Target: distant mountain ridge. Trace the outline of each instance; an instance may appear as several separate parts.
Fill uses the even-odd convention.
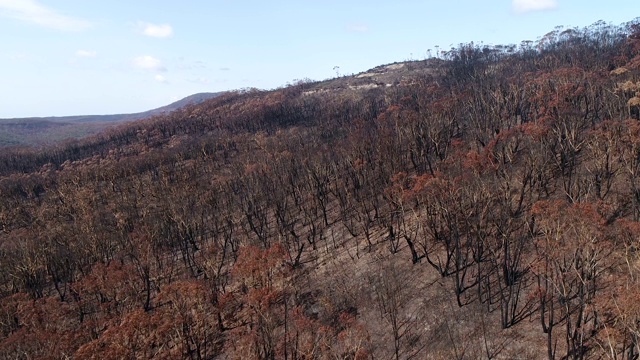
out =
[[[110,127],[159,115],[167,114],[189,105],[198,105],[207,100],[223,95],[229,92],[207,92],[194,94],[165,106],[139,113],[102,115],[83,115],[52,117],[39,117],[0,119],[0,148],[8,146],[22,146],[35,147],[51,145],[67,139],[77,139],[96,134]],[[439,59],[430,59],[422,61],[405,61],[382,65],[357,74],[348,75],[321,81],[302,81],[305,95],[318,95],[339,92],[354,94],[401,84],[406,85],[413,82],[418,78],[435,74],[443,61]]]
[[[15,122],[36,122],[49,121],[59,123],[82,123],[105,122],[119,122],[136,120],[146,118],[155,115],[171,112],[187,105],[198,104],[206,100],[219,96],[225,92],[219,92],[211,93],[207,92],[194,94],[165,106],[143,112],[126,114],[92,115],[55,116],[47,117],[6,118],[0,120],[0,124],[7,124]]]
[[[38,146],[51,144],[69,138],[79,138],[97,133],[113,125],[147,118],[153,116],[169,113],[185,106],[198,104],[224,94],[224,92],[206,92],[194,94],[165,106],[143,112],[127,114],[87,115],[15,118],[8,118],[0,119],[0,147],[7,146]]]

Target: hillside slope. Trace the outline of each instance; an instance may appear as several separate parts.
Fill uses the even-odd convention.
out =
[[[636,358],[640,351],[640,180],[640,21],[615,27],[600,23],[586,29],[550,32],[537,43],[514,47],[463,45],[429,61],[386,65],[365,73],[324,82],[301,82],[279,90],[233,92],[153,118],[125,124],[89,138],[40,150],[13,149],[0,154],[0,358],[38,358],[341,359],[537,359]]]
[[[139,113],[127,114],[99,115],[87,115],[52,117],[26,118],[0,119],[0,147],[7,146],[33,146],[52,145],[60,141],[68,139],[78,139],[98,133],[116,124],[143,119],[171,112],[187,105],[198,104],[204,101],[221,95],[223,93],[198,93],[159,108]]]

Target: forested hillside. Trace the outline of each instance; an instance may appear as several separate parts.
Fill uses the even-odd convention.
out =
[[[463,44],[426,61],[380,68],[407,70],[389,84],[382,70],[322,83],[303,81],[278,90],[233,92],[173,112],[118,127],[100,135],[39,150],[9,149],[0,153],[0,359],[148,359],[424,359],[585,359],[590,358],[637,359],[640,349],[640,21],[615,26],[600,22],[584,29],[556,29],[536,41],[508,47]]]
[[[18,118],[0,119],[0,151],[9,146],[18,147],[41,147],[65,141],[72,141],[102,132],[115,125],[151,117],[155,115],[165,114],[187,105],[200,103],[205,100],[218,96],[220,93],[197,93],[165,106],[144,112],[128,114],[98,115],[88,115],[53,117]]]

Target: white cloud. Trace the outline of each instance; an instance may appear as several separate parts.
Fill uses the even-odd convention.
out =
[[[352,24],[347,27],[347,31],[361,33],[365,33],[369,31],[369,27],[365,24]]]
[[[137,68],[145,70],[158,71],[164,71],[168,70],[162,65],[162,62],[158,59],[148,55],[143,55],[145,56],[140,56],[133,59],[133,65]]]
[[[557,8],[558,4],[556,0],[512,0],[512,6],[514,11],[519,14],[536,11],[540,11],[549,10]]]
[[[97,56],[97,52],[92,50],[77,50],[75,54],[78,57],[83,57],[92,58]]]
[[[163,76],[158,74],[159,75],[155,75],[155,80],[161,83],[168,83],[167,79]]]
[[[158,25],[150,23],[138,22],[139,27],[142,29],[142,33],[147,36],[161,38],[165,38],[169,37],[173,35],[173,28],[168,24],[164,24]]]
[[[15,19],[22,21],[57,30],[70,31],[80,31],[86,29],[91,26],[91,23],[85,20],[71,17],[61,14],[54,10],[46,7],[40,4],[35,0],[0,0],[0,16]]]

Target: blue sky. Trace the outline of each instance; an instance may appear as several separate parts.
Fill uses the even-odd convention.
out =
[[[617,25],[640,16],[640,0],[451,0],[447,1],[305,0],[256,1],[252,0],[185,0],[181,1],[145,0],[0,0],[0,117],[52,116],[138,112],[161,106],[194,93],[219,91],[250,87],[269,89],[279,87],[298,79],[322,80],[336,76],[335,65],[341,74],[357,73],[382,64],[411,59],[418,60],[427,57],[428,49],[447,49],[460,43],[518,44],[523,40],[535,40],[559,25],[567,27],[584,27],[601,20]]]

